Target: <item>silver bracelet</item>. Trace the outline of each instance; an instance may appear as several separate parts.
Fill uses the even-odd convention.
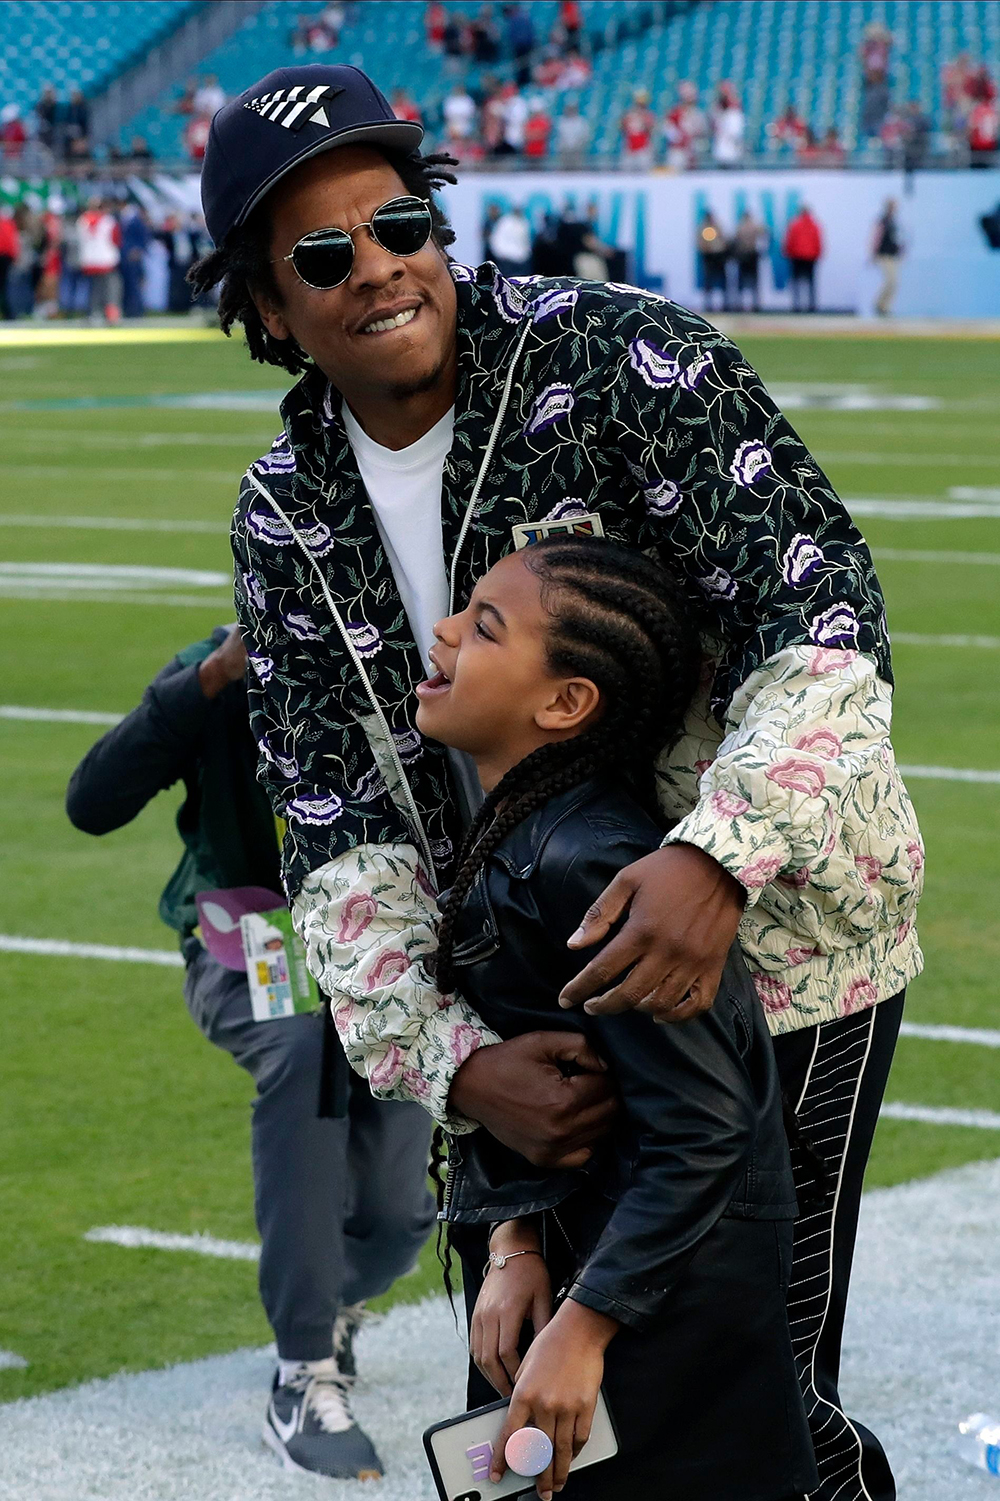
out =
[[[488,1274],[492,1266],[502,1269],[508,1261],[515,1257],[527,1254],[533,1254],[541,1256],[543,1253],[539,1250],[531,1248],[509,1253],[498,1253],[491,1250],[483,1271],[484,1277]]]

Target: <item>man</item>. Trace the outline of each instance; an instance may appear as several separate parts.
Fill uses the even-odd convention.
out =
[[[158,792],[183,779],[187,795],[176,820],[186,851],[160,899],[160,915],[178,933],[187,966],[184,990],[189,1011],[202,1032],[250,1073],[258,1089],[251,1124],[256,1216],[261,1237],[260,1292],[277,1343],[278,1367],[262,1435],[286,1467],[344,1478],[381,1474],[377,1451],[351,1415],[355,1336],[366,1299],[381,1293],[413,1265],[434,1219],[425,1173],[429,1131],[427,1115],[417,1105],[374,1100],[366,1083],[354,1075],[337,1106],[318,1117],[324,1074],[324,1023],[317,1012],[255,1021],[246,974],[223,966],[202,944],[195,898],[197,892],[249,886],[273,890],[280,880],[274,818],[256,779],[257,748],[249,731],[245,685],[246,653],[234,626],[182,650],[157,676],[138,707],[96,744],[72,774],[66,808],[75,827],[97,836],[130,822]]]
[[[790,1296],[793,1336],[823,1478],[819,1501],[887,1501],[895,1491],[878,1441],[844,1416],[837,1394],[840,1335],[863,1173],[896,1037],[905,985],[922,965],[912,924],[923,857],[916,828],[888,743],[891,678],[882,602],[866,546],[824,477],[736,349],[698,317],[635,287],[560,281],[511,284],[492,267],[448,265],[449,229],[431,193],[448,176],[443,159],[419,157],[420,129],[397,120],[369,79],[351,67],[289,68],[271,73],[215,117],[202,184],[207,224],[218,249],[193,272],[198,287],[221,281],[221,325],[243,324],[252,356],[305,376],[283,402],[284,432],[244,478],[233,526],[238,608],[250,652],[252,719],[273,804],[285,814],[284,887],[349,1057],[381,1095],[418,1100],[457,1137],[478,1123],[534,1162],[583,1162],[607,1104],[580,1065],[554,1070],[550,1034],[499,1041],[460,1000],[438,994],[422,960],[433,950],[434,892],[447,886],[455,843],[475,794],[463,763],[413,729],[413,685],[426,674],[434,622],[518,541],[566,525],[659,550],[703,592],[718,644],[686,737],[659,768],[663,810],[676,821],[663,848],[622,873],[583,920],[572,946],[585,950],[628,911],[626,924],[563,996],[607,1012],[638,1006],[674,1023],[710,1005],[737,928],[770,1022],[789,1105],[825,1160],[825,1191],[798,1151],[800,1182],[815,1193],[802,1222]],[[575,1148],[538,1150],[554,1110],[580,1090]]]
[[[117,273],[120,261],[121,231],[115,215],[99,195],[93,195],[88,201],[87,207],[77,220],[80,271],[88,279],[89,291],[88,309],[92,323],[99,321],[102,314],[107,323],[116,323],[121,315],[117,299]]]
[[[792,309],[796,312],[817,310],[815,276],[817,263],[822,254],[823,244],[820,226],[806,205],[802,205],[787,227],[783,249],[783,253],[790,263]]]
[[[896,200],[888,199],[876,224],[873,238],[872,257],[882,276],[882,283],[875,301],[875,312],[882,317],[889,316],[892,312],[898,288],[899,266],[903,251],[903,241],[897,215]]]

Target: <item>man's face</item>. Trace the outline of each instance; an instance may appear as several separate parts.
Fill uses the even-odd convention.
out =
[[[371,220],[373,212],[382,204],[408,192],[400,177],[378,150],[344,146],[301,164],[268,195],[272,229],[271,249],[279,300],[255,292],[255,300],[268,331],[278,340],[292,336],[347,398],[377,395],[400,399],[434,387],[453,369],[457,302],[455,289],[444,255],[431,239],[419,253],[405,258],[393,256],[376,243],[365,228],[352,234],[356,254],[349,280],[330,290],[313,289],[302,282],[286,257],[301,237],[314,230],[337,227],[348,231]],[[404,325],[381,331],[370,331],[371,324],[412,310],[416,315]]]

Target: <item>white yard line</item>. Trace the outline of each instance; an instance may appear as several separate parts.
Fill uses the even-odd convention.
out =
[[[23,563],[0,563],[0,585],[10,581],[16,584],[29,583],[36,588],[56,587],[66,589],[99,587],[104,590],[133,589],[144,584],[184,586],[199,588],[219,588],[232,583],[232,576],[227,572],[141,565],[27,562]]]
[[[1000,637],[992,636],[950,635],[929,635],[920,633],[900,632],[893,631],[890,638],[894,645],[899,644],[920,646],[995,649],[1000,648]]]
[[[22,1357],[14,1352],[4,1349],[0,1349],[0,1370],[22,1370],[28,1368],[28,1362]]]
[[[959,519],[981,518],[994,519],[1000,518],[1000,501],[950,501],[933,498],[907,499],[891,499],[875,497],[845,498],[844,503],[850,513],[857,517],[879,517],[896,520]]]
[[[875,560],[930,564],[1000,565],[1000,553],[956,551],[930,551],[884,548],[872,548],[872,555]]]
[[[1000,1131],[1000,1113],[982,1109],[969,1109],[927,1106],[898,1102],[885,1102],[880,1111],[881,1118],[943,1126],[965,1127]]]
[[[123,715],[91,711],[50,709],[13,705],[0,705],[0,719],[58,723],[73,723],[112,726],[121,722]]]
[[[897,467],[924,467],[931,466],[960,467],[968,465],[977,465],[995,469],[998,461],[996,455],[944,453],[895,453],[883,451],[838,451],[813,449],[813,457],[820,463],[837,463]]]
[[[163,1232],[137,1226],[105,1226],[91,1228],[82,1238],[89,1242],[111,1244],[126,1248],[147,1248],[175,1252],[188,1252],[212,1258],[245,1261],[258,1261],[260,1256],[260,1245],[254,1243],[221,1239],[205,1233],[183,1234]]]
[[[1000,784],[1000,771],[939,767],[919,765],[900,765],[899,770],[906,779],[928,779],[993,784]]]
[[[136,963],[145,963],[168,967],[183,967],[184,961],[179,951],[73,942],[51,939],[41,939],[0,933],[0,952],[20,953],[51,957],[70,957]]]
[[[63,589],[0,581],[0,599],[43,600],[47,602],[70,602],[76,604],[102,604],[187,607],[214,610],[217,614],[216,624],[222,624],[233,619],[233,595],[221,596],[202,594],[181,594],[137,593],[80,589],[69,591]]]
[[[4,464],[4,472],[9,478],[69,480],[76,484],[88,479],[125,483],[141,482],[219,483],[234,487],[240,476],[231,470],[188,469],[179,467],[163,468],[131,467],[82,467],[78,464],[54,465]]]
[[[1000,488],[992,487],[981,487],[957,486],[949,488],[948,494],[951,499],[959,501],[992,501],[1000,503]]]
[[[261,452],[270,445],[275,435],[273,425],[269,431],[238,434],[189,431],[154,431],[117,433],[46,429],[14,428],[4,434],[5,444],[35,443],[47,450],[85,448],[134,450],[138,448],[207,446],[218,447],[257,447]]]
[[[6,526],[44,530],[56,529],[169,532],[192,534],[228,535],[229,523],[204,520],[189,520],[150,518],[43,515],[0,514],[0,526]]]
[[[1000,1048],[1000,1030],[961,1027],[948,1024],[916,1023],[903,1020],[899,1035],[918,1039],[976,1045],[992,1048]]]

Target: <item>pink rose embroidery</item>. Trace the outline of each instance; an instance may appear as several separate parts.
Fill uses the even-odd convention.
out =
[[[837,836],[832,814],[828,815],[829,829],[829,833],[821,851],[822,856],[829,855],[833,850],[836,844]]]
[[[431,1089],[430,1082],[414,1068],[408,1067],[402,1071],[401,1081],[407,1092],[413,1099],[419,1102],[424,1102],[430,1097]]]
[[[712,759],[702,759],[694,761],[694,769],[700,778],[714,763]]]
[[[854,863],[865,885],[872,886],[880,879],[883,867],[881,862],[878,858],[871,856],[855,856]]]
[[[821,766],[806,757],[790,756],[768,768],[765,774],[766,778],[779,785],[794,791],[801,792],[811,797],[817,796],[825,785],[825,774]]]
[[[437,893],[432,883],[424,870],[422,865],[418,863],[416,867],[415,876],[415,882],[417,887],[422,893],[426,897],[431,900],[436,900]]]
[[[753,977],[756,990],[766,1013],[775,1014],[787,1010],[792,1004],[793,997],[790,986],[783,980],[775,976],[757,973]]]
[[[916,841],[909,841],[906,846],[906,850],[909,860],[911,871],[915,874],[922,870],[925,862],[924,851],[920,843]]]
[[[849,666],[855,660],[857,653],[852,650],[840,650],[820,647],[813,651],[810,657],[807,669],[809,675],[818,676],[829,672],[841,670]]]
[[[787,962],[790,967],[795,967],[807,962],[813,958],[821,956],[821,950],[816,948],[802,947],[787,949],[785,956]]]
[[[902,944],[913,927],[913,918],[907,918],[897,929],[894,941],[896,946]]]
[[[377,1091],[385,1091],[395,1086],[401,1076],[404,1058],[402,1050],[395,1043],[390,1043],[383,1058],[370,1070],[369,1077],[372,1088]]]
[[[480,1044],[482,1039],[480,1033],[468,1023],[460,1022],[453,1028],[450,1040],[450,1050],[453,1062],[458,1066],[464,1063]]]
[[[338,1034],[343,1038],[353,1017],[355,1009],[354,1003],[348,1000],[343,1000],[332,1010],[332,1017]]]
[[[389,950],[379,956],[366,977],[365,988],[369,992],[381,986],[391,984],[409,969],[411,961],[403,951]]]
[[[878,993],[875,985],[871,980],[860,978],[851,982],[841,999],[841,1014],[846,1016],[874,1005],[878,998]]]
[[[801,889],[808,885],[811,875],[810,867],[802,867],[797,869],[784,872],[777,879],[780,884],[797,889]]]
[[[747,800],[724,790],[713,792],[709,800],[711,808],[719,817],[736,817],[747,811],[751,804]]]
[[[760,856],[743,867],[737,874],[738,878],[744,886],[750,889],[762,888],[775,878],[781,867],[780,856]]]
[[[833,759],[841,754],[842,748],[842,740],[827,727],[820,727],[797,738],[794,743],[796,749],[808,751],[826,760]]]
[[[370,893],[354,893],[345,902],[337,935],[338,943],[354,943],[368,927],[378,912],[378,900]]]

